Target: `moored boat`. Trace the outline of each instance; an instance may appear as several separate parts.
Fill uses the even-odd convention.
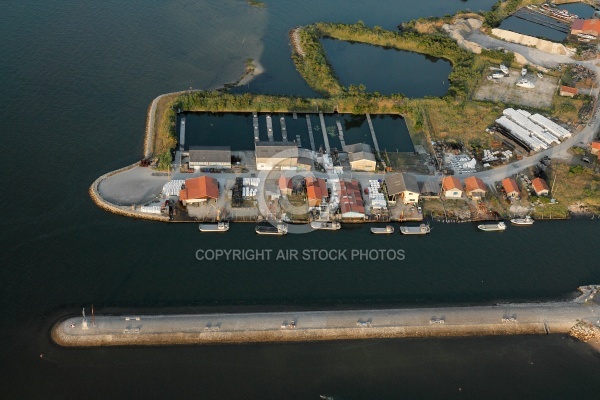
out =
[[[482,224],[478,225],[478,229],[482,230],[483,231],[503,231],[506,229],[506,225],[504,222],[500,221],[500,222],[493,224]]]
[[[513,225],[524,226],[529,226],[533,224],[534,222],[534,220],[528,215],[524,218],[515,218],[510,220]]]
[[[287,224],[281,223],[276,226],[268,225],[262,225],[256,226],[255,230],[257,234],[262,235],[279,235],[279,236],[287,234],[288,230]]]
[[[202,232],[225,232],[229,230],[229,222],[225,221],[223,222],[204,224],[200,224],[199,227],[199,231]]]
[[[317,230],[337,230],[341,229],[341,225],[339,222],[335,221],[312,221],[310,224],[311,228]]]
[[[394,228],[391,225],[387,225],[387,226],[383,228],[379,227],[371,227],[370,229],[372,234],[391,234],[394,232]]]
[[[400,226],[400,232],[401,234],[410,235],[422,235],[430,233],[431,229],[429,225],[427,224],[420,224],[418,227]]]

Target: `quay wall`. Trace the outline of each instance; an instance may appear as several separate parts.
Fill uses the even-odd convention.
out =
[[[52,329],[51,337],[58,345],[68,347],[124,346],[140,345],[231,344],[269,342],[296,342],[393,338],[480,336],[567,333],[580,321],[591,320],[595,318],[589,307],[573,302],[547,304],[459,307],[416,309],[323,311],[272,313],[174,315],[96,316],[93,325],[88,319],[86,330],[81,317],[73,317],[57,322]]]

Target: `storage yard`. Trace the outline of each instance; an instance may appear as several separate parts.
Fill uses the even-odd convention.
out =
[[[474,99],[479,100],[499,102],[506,104],[518,104],[524,106],[535,108],[552,108],[553,98],[558,86],[558,78],[546,74],[541,79],[533,72],[528,72],[526,78],[530,81],[535,84],[535,88],[530,89],[517,86],[517,83],[522,77],[519,70],[510,70],[508,75],[501,78],[489,80],[487,78],[493,71],[486,71],[474,96]]]

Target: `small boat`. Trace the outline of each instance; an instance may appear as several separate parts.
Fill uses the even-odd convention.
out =
[[[429,225],[425,224],[421,224],[417,227],[400,226],[400,232],[401,234],[410,235],[422,235],[430,233],[431,229]]]
[[[218,222],[220,223],[206,224],[200,224],[199,227],[199,231],[202,232],[225,232],[229,230],[229,222]]]
[[[505,74],[509,74],[509,70],[508,69],[504,64],[500,64],[500,70]]]
[[[387,225],[387,226],[383,228],[377,227],[371,227],[370,229],[372,234],[391,234],[394,232],[394,228],[390,225]]]
[[[517,86],[525,88],[535,88],[535,85],[531,82],[526,79],[520,79],[516,84]]]
[[[538,72],[537,75],[539,79],[542,79],[543,78],[543,74],[540,72]]]
[[[529,226],[533,224],[534,222],[534,220],[528,215],[524,218],[515,218],[510,220],[513,225],[524,226]]]
[[[522,68],[521,73],[521,74],[523,77],[526,76],[527,72],[528,72],[527,69],[528,68]]]
[[[504,78],[505,76],[505,74],[500,72],[496,72],[491,75],[493,79],[497,79]]]
[[[312,221],[310,224],[311,228],[317,230],[337,230],[341,229],[341,225],[339,222],[335,221]]]
[[[478,225],[478,229],[485,231],[504,231],[506,228],[506,224],[502,221],[495,224],[484,224]]]
[[[278,224],[277,226],[267,225],[262,225],[256,226],[255,230],[257,234],[262,235],[279,235],[279,236],[287,234],[288,230],[287,224]]]

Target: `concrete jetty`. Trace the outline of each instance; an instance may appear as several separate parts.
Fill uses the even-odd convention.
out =
[[[379,146],[377,140],[372,122],[369,112],[368,114],[367,112],[366,116],[371,134],[372,136],[374,146],[377,153],[379,154],[380,152]]]
[[[308,133],[312,151],[316,151],[315,143],[313,134],[312,125],[310,117],[311,116],[307,114],[306,116]]]
[[[280,117],[280,121],[282,138],[283,141],[287,141],[287,131],[286,127],[285,118],[284,117]]]
[[[344,135],[341,123],[338,119],[336,122],[336,124],[338,129],[339,137],[341,143],[342,149],[343,150],[345,151],[346,146],[345,142]]]
[[[258,116],[256,112],[254,112],[253,115],[253,121],[254,135],[254,139],[256,142],[260,141],[259,134],[259,125]]]
[[[373,310],[359,310],[218,314],[172,315],[146,315],[134,314],[118,316],[99,315],[92,321],[77,317],[67,318],[55,324],[51,333],[53,340],[61,346],[84,347],[97,346],[202,344],[313,341],[355,339],[497,335],[567,333],[580,321],[593,323],[599,320],[594,308],[573,301],[567,302],[458,307]]]
[[[267,129],[268,141],[274,142],[273,130],[273,126],[272,119],[271,115],[267,114],[266,119]]]
[[[182,154],[184,150],[185,140],[185,133],[186,127],[185,123],[186,121],[186,117],[181,117],[180,126],[179,150],[179,164],[181,167],[182,163]]]
[[[323,133],[324,142],[327,154],[331,154],[330,147],[328,139],[326,126],[323,114],[322,112],[319,112],[319,116],[321,125],[322,135]]]
[[[296,142],[298,146],[298,147],[302,147],[301,138],[301,136],[300,135],[296,135]]]

